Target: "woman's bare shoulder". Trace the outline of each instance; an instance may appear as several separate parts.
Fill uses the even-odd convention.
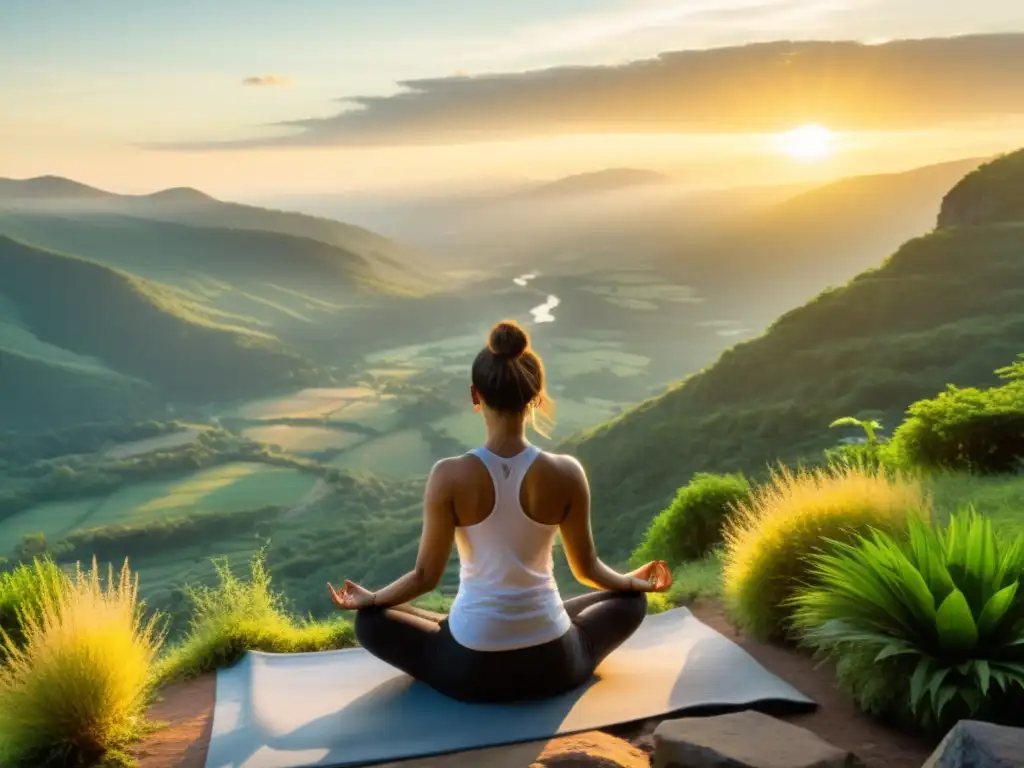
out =
[[[566,454],[543,452],[536,459],[545,465],[551,473],[555,473],[567,480],[573,481],[586,480],[586,475],[585,469],[576,457]]]

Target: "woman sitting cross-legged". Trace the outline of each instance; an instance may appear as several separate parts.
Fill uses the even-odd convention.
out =
[[[639,628],[646,614],[646,593],[666,590],[672,581],[665,562],[652,562],[628,574],[620,574],[603,563],[597,555],[591,533],[589,485],[583,467],[572,457],[547,453],[530,444],[525,435],[525,423],[547,413],[550,403],[544,388],[544,369],[524,330],[511,321],[495,325],[488,343],[472,364],[471,399],[485,420],[487,437],[483,447],[437,463],[430,473],[425,494],[425,518],[415,569],[376,593],[347,580],[340,591],[328,584],[333,602],[341,609],[356,610],[355,629],[358,642],[372,654],[444,694],[463,701],[504,702],[551,697],[573,690],[589,680],[600,662]],[[448,617],[418,609],[407,604],[438,587],[455,542],[461,564],[459,588]],[[599,591],[563,601],[553,575],[553,545],[559,531],[568,561],[576,580]]]

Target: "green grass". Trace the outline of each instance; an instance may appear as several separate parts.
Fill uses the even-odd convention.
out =
[[[698,599],[720,599],[722,595],[722,566],[721,553],[717,550],[698,560],[685,563],[673,571],[673,583],[665,596],[674,604],[684,605]]]
[[[261,550],[251,559],[249,580],[238,579],[225,561],[217,564],[218,583],[213,586],[193,587],[187,592],[192,605],[192,620],[187,637],[161,659],[156,676],[162,682],[187,679],[234,664],[247,652],[251,650],[278,653],[316,651],[347,647],[354,645],[354,633],[350,622],[341,616],[326,621],[298,620],[288,614],[283,597],[272,589],[270,576],[264,565],[265,553]]]
[[[932,496],[937,522],[946,523],[954,513],[967,504],[972,504],[978,512],[989,518],[996,528],[1010,535],[1024,532],[1024,475],[982,476],[959,473],[939,473],[925,480]]]

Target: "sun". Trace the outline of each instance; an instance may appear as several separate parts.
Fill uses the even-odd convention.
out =
[[[778,135],[777,144],[780,151],[795,159],[802,160],[819,160],[830,156],[834,150],[833,145],[834,133],[826,127],[818,124],[808,124]]]

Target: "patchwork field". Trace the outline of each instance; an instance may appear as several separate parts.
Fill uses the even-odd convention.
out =
[[[484,334],[468,334],[455,336],[438,341],[383,350],[366,356],[365,361],[369,366],[382,366],[421,370],[438,369],[458,363],[462,371],[467,371],[472,360],[484,342]]]
[[[349,448],[365,439],[364,435],[331,428],[296,426],[284,424],[274,424],[243,429],[242,433],[244,437],[274,446],[278,446],[286,451],[299,454],[316,453],[333,450],[343,450]]]
[[[375,394],[361,399],[352,399],[340,409],[331,413],[329,420],[335,422],[351,422],[380,433],[388,432],[396,427],[399,419],[399,409],[402,399],[393,395],[383,395]]]
[[[434,422],[431,426],[457,440],[467,447],[478,445],[485,439],[485,429],[481,415],[467,408],[465,412],[457,413]]]
[[[328,418],[354,403],[377,397],[376,391],[366,387],[347,387],[345,388],[310,388],[288,395],[251,401],[238,408],[233,415],[239,418],[254,420],[268,420],[284,418]]]
[[[426,474],[430,469],[433,462],[430,446],[417,429],[407,429],[369,440],[345,452],[331,462],[332,466],[350,470],[369,470],[382,476],[399,478]]]
[[[168,480],[139,483],[124,487],[106,496],[36,505],[0,522],[0,547],[9,553],[25,535],[41,532],[49,539],[56,539],[74,530],[116,524],[144,523],[155,518],[209,512],[234,512],[274,505],[289,505],[298,502],[313,489],[317,477],[291,468],[281,468],[253,462],[238,462],[223,465]]]
[[[119,444],[109,449],[105,454],[106,458],[121,460],[161,451],[168,451],[178,449],[195,441],[202,432],[198,429],[188,429],[172,433],[135,441]]]

